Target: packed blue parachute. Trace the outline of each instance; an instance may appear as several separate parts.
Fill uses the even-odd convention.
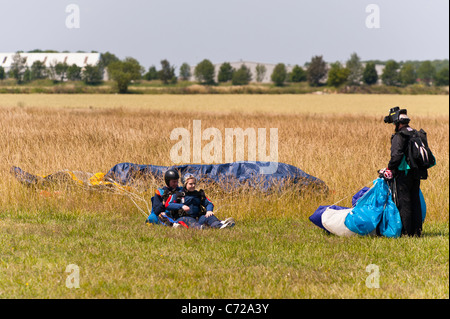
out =
[[[382,178],[377,178],[374,182],[371,188],[365,187],[358,191],[352,198],[352,207],[344,207],[335,205],[319,206],[313,214],[309,218],[312,223],[328,232],[339,236],[370,235],[378,235],[386,237],[396,238],[401,236],[402,224],[399,211],[392,198],[392,193],[386,181]],[[422,192],[420,192],[420,196],[422,215],[422,220],[424,220],[426,215],[426,204]]]

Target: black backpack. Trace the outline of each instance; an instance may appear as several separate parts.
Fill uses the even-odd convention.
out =
[[[407,148],[407,162],[409,166],[413,169],[419,169],[424,170],[428,169],[436,164],[436,161],[434,156],[428,145],[426,133],[422,128],[420,131],[414,130],[411,132]]]

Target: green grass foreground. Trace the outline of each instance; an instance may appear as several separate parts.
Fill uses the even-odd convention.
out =
[[[221,230],[208,229],[203,231],[171,228],[144,224],[144,217],[134,212],[101,212],[69,210],[41,206],[38,210],[18,208],[0,211],[0,298],[267,298],[294,299],[313,298],[449,298],[449,222],[425,222],[423,238],[395,238],[365,237],[343,238],[327,234],[304,217],[308,212],[297,218],[292,216],[269,217],[260,212],[261,218],[246,218],[239,220],[234,228]],[[66,288],[66,281],[72,271],[65,272],[70,263],[79,266],[79,288]],[[379,288],[367,288],[366,281],[373,273],[367,267],[372,264],[379,267]]]

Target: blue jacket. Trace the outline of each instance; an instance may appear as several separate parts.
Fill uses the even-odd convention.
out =
[[[161,213],[166,211],[164,199],[164,194],[166,194],[166,198],[168,193],[172,192],[173,193],[180,192],[184,189],[182,187],[178,187],[174,190],[169,189],[167,186],[162,187],[164,188],[160,188],[156,189],[155,194],[152,198],[152,208],[153,212],[157,215],[160,215]]]
[[[167,200],[165,204],[166,211],[179,211],[185,205],[189,207],[190,211],[186,212],[186,216],[197,218],[202,215],[202,207],[206,209],[206,211],[213,211],[214,207],[213,203],[206,197],[203,190],[190,192],[183,188],[182,192],[177,192],[171,195]]]

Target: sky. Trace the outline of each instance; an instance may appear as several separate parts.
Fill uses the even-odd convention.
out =
[[[264,63],[279,63],[303,65],[317,55],[321,55],[326,62],[346,61],[352,53],[357,53],[361,60],[384,60],[393,59],[397,61],[449,59],[449,0],[443,0],[308,0],[131,0],[125,1],[89,0],[0,0],[0,52],[30,51],[34,49],[63,51],[110,52],[120,58],[133,57],[147,70],[152,64],[159,68],[161,60],[166,59],[177,68],[185,62],[192,66],[207,58],[214,63],[249,61]]]

